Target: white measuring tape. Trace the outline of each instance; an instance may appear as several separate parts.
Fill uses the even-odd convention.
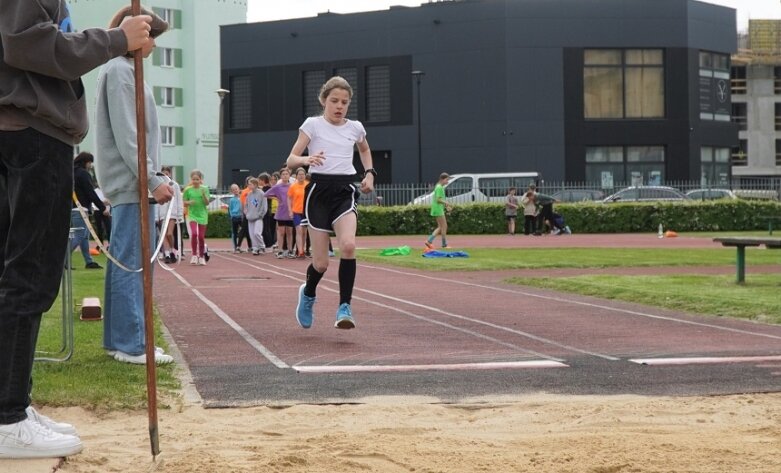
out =
[[[73,196],[73,200],[89,232],[96,242],[98,246],[105,255],[111,261],[121,269],[128,272],[137,273],[142,272],[144,268],[132,269],[128,268],[111,255],[110,251],[101,241],[97,235],[90,221],[86,209],[79,203],[74,191]],[[169,205],[162,228],[161,227],[160,237],[150,261],[153,265],[157,258],[165,238],[173,209],[173,205]],[[164,270],[172,271],[174,269],[159,260],[157,261]],[[182,248],[181,233],[179,231],[179,248]]]

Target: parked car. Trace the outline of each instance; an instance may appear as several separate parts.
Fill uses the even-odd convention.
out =
[[[695,189],[687,192],[686,195],[695,200],[706,200],[729,199],[738,199],[737,195],[732,191],[728,189]]]
[[[621,190],[609,196],[602,201],[606,203],[619,202],[665,201],[691,201],[692,199],[688,196],[675,188],[662,186],[632,186]]]
[[[446,200],[452,204],[461,204],[477,202],[504,202],[509,188],[516,187],[519,195],[532,183],[537,184],[539,177],[538,172],[505,172],[501,173],[485,173],[453,174],[445,188]],[[433,197],[433,191],[417,197],[410,203],[416,205],[430,205]]]
[[[605,196],[601,190],[593,189],[563,189],[552,194],[552,197],[558,201],[564,202],[602,201]]]

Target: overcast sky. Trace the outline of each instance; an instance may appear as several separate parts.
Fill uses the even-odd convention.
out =
[[[391,5],[417,6],[423,3],[428,3],[428,0],[277,0],[248,0],[248,21],[253,22],[316,16],[318,13],[330,11],[337,13],[344,13],[387,9]],[[704,0],[708,3],[718,4],[735,8],[738,12],[738,29],[742,30],[747,28],[748,19],[781,19],[781,0]]]

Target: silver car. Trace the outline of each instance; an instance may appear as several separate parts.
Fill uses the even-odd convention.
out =
[[[621,190],[609,196],[603,200],[604,203],[623,202],[666,201],[691,201],[691,198],[675,188],[662,186],[632,186]]]

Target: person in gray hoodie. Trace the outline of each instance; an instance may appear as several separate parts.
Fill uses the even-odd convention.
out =
[[[149,44],[150,16],[144,15],[129,19],[116,28],[75,31],[65,0],[0,0],[0,458],[41,458],[74,455],[83,449],[73,425],[56,422],[42,415],[30,406],[33,361],[42,314],[50,308],[57,295],[67,248],[73,185],[73,147],[84,139],[88,126],[83,84],[81,76],[111,59]]]
[[[112,59],[101,68],[97,79],[95,168],[96,176],[107,199],[112,202],[111,255],[127,268],[135,269],[142,266],[138,161],[134,53],[149,57],[154,47],[154,39],[167,30],[168,24],[153,12],[141,10],[152,17],[150,34],[153,40],[140,50]],[[109,260],[106,269],[104,296],[103,347],[118,361],[141,365],[147,362],[145,352],[144,287],[142,272],[132,272]],[[161,172],[160,157],[162,149],[160,130],[152,89],[144,82],[147,174],[144,178],[156,202],[161,203],[169,201],[173,195],[172,181]],[[111,27],[118,25],[131,13],[130,6],[119,10],[110,23]],[[150,242],[156,242],[155,208],[151,208],[149,214]],[[171,356],[155,350],[155,363],[169,363],[174,360]]]
[[[265,253],[265,244],[263,238],[263,218],[266,214],[268,208],[265,193],[260,189],[258,179],[252,177],[249,181],[250,192],[247,195],[244,207],[244,213],[248,222],[250,238],[253,243],[252,252],[253,255],[261,255]]]

